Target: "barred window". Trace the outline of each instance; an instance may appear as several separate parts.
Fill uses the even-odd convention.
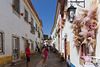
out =
[[[34,26],[34,21],[32,17],[31,20],[32,26]]]
[[[13,8],[19,15],[20,13],[20,4],[19,0],[13,0]]]
[[[37,29],[37,22],[36,24],[36,31]]]
[[[31,28],[31,33],[35,34],[34,22],[33,18],[31,18],[31,25],[32,23]]]
[[[39,28],[38,26],[38,30],[39,32]]]
[[[25,18],[23,18],[27,21],[25,22],[28,22],[28,13],[25,9]]]
[[[31,49],[34,50],[34,44],[33,43],[35,42],[32,42],[31,45]]]
[[[0,32],[0,53],[3,52],[3,34],[4,33]]]

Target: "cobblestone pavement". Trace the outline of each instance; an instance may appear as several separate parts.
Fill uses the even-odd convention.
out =
[[[59,60],[59,56],[58,55],[51,52],[51,53],[48,54],[48,58],[46,64],[48,64],[43,67],[67,67],[67,63],[65,62],[60,62]],[[42,59],[43,61],[41,54],[40,54],[36,55],[36,56],[31,58],[30,67],[42,67]],[[25,61],[23,62],[22,62],[14,66],[9,66],[12,67],[26,67],[26,61]]]

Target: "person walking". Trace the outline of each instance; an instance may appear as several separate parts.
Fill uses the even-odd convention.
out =
[[[25,49],[27,61],[26,66],[29,67],[30,59],[30,54],[31,54],[29,46],[30,46],[30,43],[28,43],[26,49]]]
[[[47,64],[45,64],[47,59],[48,53],[48,47],[46,46],[44,52],[44,56],[45,54],[42,64],[44,66]]]
[[[45,53],[45,46],[43,46],[42,49],[42,56],[44,60],[45,55],[44,51]]]

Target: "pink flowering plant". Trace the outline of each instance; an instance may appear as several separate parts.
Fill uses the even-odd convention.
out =
[[[83,44],[84,42],[88,47],[90,42],[94,42],[94,39],[96,41],[97,32],[98,28],[97,17],[97,13],[98,3],[93,3],[91,4],[89,9],[80,9],[83,13],[78,15],[78,16],[75,17],[75,19],[72,24],[71,29],[73,29],[73,33],[74,35],[73,40],[76,46],[79,46]],[[95,45],[95,43],[92,43],[92,45]],[[89,39],[90,38],[92,39]]]

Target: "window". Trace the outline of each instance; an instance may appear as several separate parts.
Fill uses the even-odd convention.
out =
[[[33,18],[31,18],[31,25],[32,23],[31,28],[31,33],[35,34],[34,22]]]
[[[4,33],[0,32],[0,53],[4,52],[3,51],[3,34]]]
[[[13,8],[19,15],[20,13],[20,5],[19,0],[13,0]]]
[[[28,13],[25,9],[25,15],[24,19],[25,19],[27,23],[28,21]]]
[[[31,18],[31,22],[32,26],[34,26],[34,22],[33,18]]]
[[[40,39],[40,33],[38,31],[38,36]]]
[[[32,41],[31,45],[31,49],[34,50],[34,45]]]
[[[20,55],[18,54],[20,53],[19,48],[20,50],[19,45],[19,38],[14,36],[13,37],[13,47],[12,45],[13,49],[13,60],[14,60],[18,59]]]
[[[36,25],[36,32],[37,30],[37,23]]]
[[[38,28],[38,33],[39,31],[39,26]]]

